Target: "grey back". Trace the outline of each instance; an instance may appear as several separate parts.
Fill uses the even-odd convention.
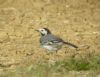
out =
[[[50,34],[43,36],[41,36],[40,41],[41,44],[46,44],[44,43],[50,42],[55,43],[64,42],[62,39],[54,35]]]

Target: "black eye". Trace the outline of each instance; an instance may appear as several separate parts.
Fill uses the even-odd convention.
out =
[[[45,30],[40,30],[43,31]]]

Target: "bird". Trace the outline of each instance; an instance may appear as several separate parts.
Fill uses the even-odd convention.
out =
[[[60,49],[62,49],[60,48],[64,45],[68,45],[74,48],[78,48],[79,47],[69,42],[64,41],[63,39],[55,35],[47,28],[42,28],[35,30],[41,34],[40,41],[41,46],[46,49],[50,52],[52,52],[56,51],[56,52]]]

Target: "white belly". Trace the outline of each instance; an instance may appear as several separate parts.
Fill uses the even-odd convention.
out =
[[[43,48],[48,49],[50,51],[57,51],[58,49],[59,48],[55,48],[51,46],[45,45],[44,44]]]

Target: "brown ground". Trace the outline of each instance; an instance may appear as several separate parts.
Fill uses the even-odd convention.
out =
[[[40,62],[41,61],[45,62],[49,62],[51,63],[55,61],[64,59],[65,58],[73,55],[76,54],[75,58],[79,58],[80,56],[85,57],[89,57],[92,55],[96,54],[100,54],[100,8],[100,1],[98,0],[0,0],[0,65],[2,66],[6,66],[13,65],[14,68],[17,65],[28,65]],[[46,27],[48,28],[55,34],[61,37],[65,40],[67,40],[79,46],[79,49],[75,50],[65,46],[56,54],[51,55],[47,55],[46,50],[40,47],[39,40],[39,33],[35,32],[35,29],[42,28],[44,27]]]

